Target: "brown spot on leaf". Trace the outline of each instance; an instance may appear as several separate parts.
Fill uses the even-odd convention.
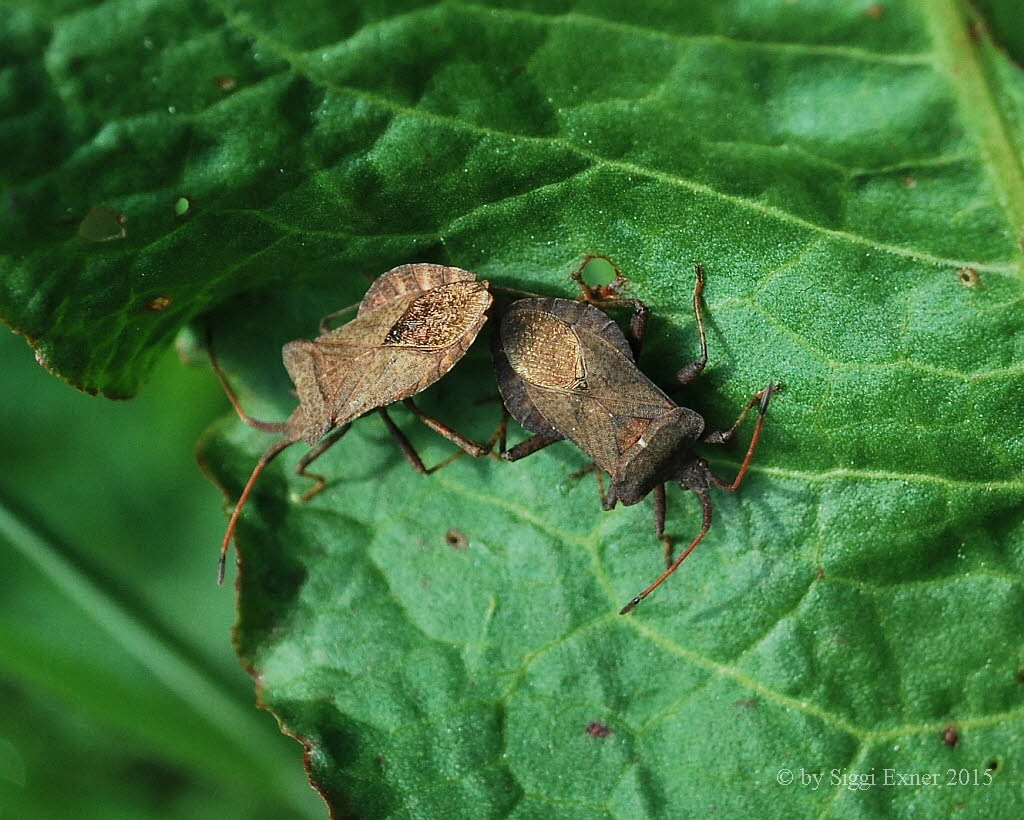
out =
[[[124,214],[101,204],[95,204],[79,225],[77,233],[81,237],[89,241],[100,242],[123,239],[126,235],[126,218]]]
[[[917,181],[915,177],[910,175],[906,175],[901,180],[901,184],[906,188],[911,189],[917,186]]]
[[[958,269],[958,280],[963,286],[972,288],[977,287],[980,282],[980,279],[978,271],[969,267],[963,267]]]
[[[468,546],[468,540],[464,534],[455,529],[451,529],[446,532],[445,538],[446,544],[451,548],[457,551],[464,551]]]
[[[215,83],[219,89],[225,92],[231,92],[237,85],[237,81],[235,77],[228,75],[220,75],[215,78]]]
[[[589,723],[586,728],[586,732],[588,736],[599,739],[606,739],[612,732],[611,728],[604,724],[596,721]]]
[[[885,8],[882,4],[874,3],[864,9],[864,14],[868,19],[875,20],[881,19],[885,13]]]
[[[946,745],[954,749],[960,742],[959,736],[954,726],[948,726],[943,733],[943,740]]]
[[[146,310],[152,312],[159,312],[164,310],[171,303],[171,298],[166,296],[157,296],[149,301],[146,306]]]
[[[758,704],[757,700],[754,698],[750,698],[748,699],[742,699],[734,701],[734,706],[739,707],[747,708],[749,709],[756,708]]]

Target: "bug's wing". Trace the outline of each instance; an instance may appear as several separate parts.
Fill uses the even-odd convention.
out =
[[[557,299],[530,299],[514,303],[503,319],[494,357],[501,391],[510,413],[527,429],[544,435],[569,438],[592,457],[601,469],[611,472],[622,453],[634,446],[652,421],[675,404],[635,366],[627,340],[614,322],[593,306]]]
[[[423,291],[413,290],[375,309],[360,312],[354,320],[290,352],[291,366],[286,360],[311,430],[340,425],[378,408],[416,394],[444,375],[464,354],[483,326],[492,299],[486,282],[479,282],[471,274],[469,281],[464,278]]]
[[[386,305],[398,301],[404,301],[409,296],[416,296],[438,287],[458,282],[476,282],[476,275],[463,269],[428,263],[419,263],[399,266],[384,273],[376,279],[364,296],[359,309],[359,315],[377,310]]]
[[[336,426],[347,422],[379,408],[416,394],[426,385],[440,377],[437,364],[437,357],[415,349],[400,349],[380,347],[368,351],[346,370],[343,378],[338,380],[329,401]]]
[[[282,354],[284,365],[295,387],[299,403],[296,413],[300,419],[301,435],[312,446],[333,427],[327,388],[331,381],[329,364],[316,344],[308,341],[298,340],[285,344]]]
[[[567,435],[558,427],[558,411],[553,409],[551,420],[531,397],[529,387],[538,382],[545,384],[572,381],[577,375],[578,339],[566,324],[555,319],[548,319],[554,299],[523,299],[512,304],[504,313],[498,331],[493,334],[492,352],[499,389],[504,403],[511,416],[528,431],[557,440]],[[565,370],[565,379],[559,377],[559,368]]]

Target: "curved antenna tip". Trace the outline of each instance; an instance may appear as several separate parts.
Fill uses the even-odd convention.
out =
[[[226,556],[222,555],[219,560],[218,565],[217,582],[218,586],[222,586],[225,578],[226,568]]]
[[[620,615],[624,615],[630,612],[640,603],[641,599],[640,597],[636,597],[621,609],[619,612]]]

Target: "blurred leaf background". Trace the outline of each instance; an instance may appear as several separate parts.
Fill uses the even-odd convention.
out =
[[[146,390],[134,402],[103,402],[72,389],[40,368],[22,339],[4,330],[0,335],[0,520],[0,818],[132,818],[323,817],[322,803],[305,781],[299,744],[279,733],[273,716],[253,708],[253,683],[227,649],[235,595],[214,583],[216,550],[224,525],[220,496],[201,475],[191,454],[200,431],[227,405],[210,372],[184,368],[173,353],[166,354]],[[36,533],[10,538],[27,519]]]

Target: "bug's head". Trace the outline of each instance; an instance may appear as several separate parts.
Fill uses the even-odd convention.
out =
[[[690,458],[678,464],[678,470],[674,478],[679,484],[682,489],[702,492],[708,488],[708,482],[709,466],[706,460],[697,457],[691,453]]]
[[[681,478],[695,458],[691,448],[704,429],[703,419],[694,411],[681,407],[676,407],[650,422],[636,441],[624,454],[618,469],[613,477],[613,488],[616,498],[626,506],[636,504],[660,484]]]

